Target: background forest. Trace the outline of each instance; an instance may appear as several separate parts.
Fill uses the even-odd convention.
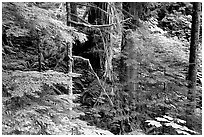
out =
[[[180,2],[65,2],[2,2],[2,134],[7,135],[59,135],[177,135],[202,135],[202,58],[201,54],[202,42],[202,26],[201,3]]]

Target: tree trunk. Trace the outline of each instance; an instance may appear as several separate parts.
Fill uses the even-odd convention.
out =
[[[111,83],[113,82],[113,68],[112,64],[113,54],[113,35],[111,32],[109,35],[108,33],[107,39],[104,45],[105,53],[106,53],[105,64],[105,70],[104,77],[108,79],[107,80]],[[104,9],[108,11],[109,14],[114,15],[112,7],[109,5],[104,8],[103,6]],[[109,16],[108,22],[104,22],[107,24],[111,24],[115,22],[113,22],[113,17],[111,16]],[[113,27],[111,26],[109,30],[113,32]],[[114,6],[113,3],[112,6]],[[104,18],[106,17],[104,16],[103,16]]]
[[[135,66],[136,64],[134,63],[135,57],[136,52],[135,54],[134,48],[136,43],[134,42],[134,38],[132,36],[134,32],[130,30],[126,31],[123,37],[123,40],[122,51],[121,51],[123,55],[121,58],[121,71],[122,71],[120,75],[120,80],[123,84],[124,86],[124,90],[128,92],[129,92],[130,95],[132,95],[132,91],[136,90],[135,89],[135,85],[134,81],[136,76],[136,70]],[[129,63],[124,63],[127,62]],[[124,56],[125,54],[125,58]]]
[[[88,16],[88,22],[91,24],[98,25],[109,24],[109,16],[107,14],[109,8],[110,11],[110,7],[109,7],[107,2],[94,2],[93,4],[92,2],[92,7],[90,9]],[[102,36],[101,40],[97,40],[97,42],[101,41],[103,42],[103,46],[105,54],[106,55],[104,64],[105,72],[103,76],[105,77],[109,77],[111,79],[110,73],[112,73],[112,49],[111,51],[112,46],[110,41],[110,35],[106,33],[107,34],[103,34],[105,33],[104,29],[100,29],[100,35]],[[95,68],[95,70],[99,76],[101,69],[101,64],[100,67],[99,68]],[[100,62],[104,61],[104,59],[100,57]],[[100,56],[103,54],[99,53],[97,54]],[[100,63],[102,64],[104,63]],[[94,31],[93,32],[94,34]]]
[[[121,53],[126,55],[126,57],[121,57],[121,69],[120,80],[125,86],[124,85],[124,90],[129,92],[130,95],[132,95],[132,90],[133,92],[136,88],[136,86],[134,82],[136,77],[136,70],[134,62],[135,58],[135,54],[134,47],[136,43],[135,44],[134,39],[132,36],[134,32],[129,30],[128,30],[124,33],[123,34],[121,50]],[[131,2],[127,2],[129,3],[124,3],[123,8],[126,12],[130,12],[128,13],[133,17],[131,25],[128,25],[128,28],[135,30],[137,28],[139,20],[139,16],[141,8],[142,8],[141,3]],[[131,16],[127,14],[125,14],[127,19],[127,16]],[[128,64],[124,62],[129,62]]]
[[[72,19],[70,17],[71,11],[69,7],[69,4],[70,3],[66,2],[66,6],[67,18],[67,26],[71,26],[70,20]]]
[[[72,73],[72,43],[67,43],[67,55],[68,59],[67,64],[67,73]],[[70,9],[68,3],[69,2],[66,2],[66,6],[67,18],[67,26],[70,26],[71,25],[69,21],[70,19]],[[70,84],[68,88],[69,93],[68,93],[71,97],[73,93],[72,90],[72,84]],[[70,83],[72,83],[72,76],[70,79]]]
[[[71,20],[76,21],[74,22],[78,22],[77,13],[77,4],[72,2],[70,2],[70,8],[71,12],[70,10],[71,14]]]
[[[127,18],[132,17],[131,24],[126,25],[131,29],[136,29],[140,24],[139,20],[141,16],[143,19],[142,15],[144,15],[144,9],[147,5],[147,3],[143,2],[124,2],[123,5],[123,11],[126,19]]]
[[[41,56],[42,56],[41,53],[41,45],[40,36],[40,32],[37,28],[36,21],[34,20],[33,19],[32,24],[31,31],[32,41],[35,46],[36,46],[38,53],[38,71],[41,72],[42,70],[42,64],[41,61],[42,63]]]
[[[88,17],[88,22],[91,24],[95,24],[99,25],[103,24],[108,23],[108,17],[104,11],[106,12],[107,10],[107,3],[105,2],[95,2],[93,3],[95,7],[96,6],[95,8],[91,7],[90,10]]]
[[[189,103],[187,107],[187,111],[186,112],[188,116],[191,115],[193,115],[196,105],[195,99],[196,89],[197,70],[197,52],[199,41],[199,37],[200,21],[201,5],[199,2],[195,2],[194,4],[193,2],[193,9],[192,20],[191,37],[190,49],[189,66],[188,77],[189,85],[188,85],[189,87],[187,99],[189,100]],[[187,119],[187,126],[191,127],[189,126],[192,124],[188,117]]]
[[[38,61],[39,65],[38,63],[39,67],[38,65],[38,70],[40,73],[42,69],[41,68],[41,63],[42,65],[41,60],[41,49],[40,44],[41,46],[40,41],[40,39],[38,37],[37,41],[38,51]]]

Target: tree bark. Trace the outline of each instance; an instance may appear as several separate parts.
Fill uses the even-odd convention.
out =
[[[69,3],[67,2],[66,1],[66,5],[67,19],[67,26],[70,26],[71,25],[70,20],[71,20],[70,15],[71,12],[69,7]]]
[[[134,32],[129,30],[125,31],[124,31],[122,39],[121,53],[126,55],[126,57],[123,57],[122,55],[120,62],[121,60],[121,69],[120,80],[125,86],[124,85],[124,90],[129,92],[130,96],[132,93],[132,91],[134,91],[136,87],[136,85],[134,82],[136,75],[136,67],[134,63],[133,63],[135,59],[135,54],[134,47],[136,43],[134,42],[134,38],[130,37],[132,36]],[[139,18],[140,11],[142,7],[141,4],[143,3],[130,2],[126,3],[123,3],[123,9],[127,12],[129,13],[125,14],[127,19],[127,14],[131,14],[131,17],[133,17],[131,24],[132,25],[128,25],[128,28],[135,30],[138,26]],[[124,62],[129,62],[128,64]]]
[[[140,19],[145,17],[143,17],[145,11],[145,14],[146,12],[145,10],[144,12],[144,10],[147,5],[147,3],[143,2],[124,2],[123,5],[123,12],[125,16],[125,18],[130,17],[132,18],[131,23],[131,24],[126,25],[131,29],[135,29],[139,26],[140,26],[139,18]]]
[[[41,39],[37,38],[37,42],[38,50],[38,63],[39,67],[38,65],[38,70],[40,73],[42,69],[41,66],[42,62],[41,64],[41,45],[40,47],[41,43],[40,45],[40,40]]]
[[[99,7],[97,8],[91,7],[90,10],[88,17],[88,22],[91,24],[95,24],[99,25],[108,23],[108,19],[107,15],[102,11],[107,11],[107,3],[105,2],[94,2],[93,4],[97,7]],[[99,8],[103,10],[101,10],[97,9]]]
[[[73,2],[70,2],[70,9],[71,15],[70,13],[71,17],[71,20],[77,22],[78,22],[77,13],[77,4]]]
[[[189,103],[187,107],[187,111],[186,112],[188,116],[191,115],[193,115],[196,105],[195,99],[196,89],[197,71],[197,52],[199,41],[200,23],[200,21],[201,5],[199,2],[195,2],[194,1],[193,6],[192,22],[191,33],[190,51],[189,64],[188,79],[189,83],[188,88],[189,88],[187,98],[189,101]],[[188,117],[187,120],[187,126],[189,126],[192,124]]]
[[[66,46],[67,51],[67,55],[68,59],[67,64],[67,73],[72,73],[72,59],[73,61],[72,56],[72,43],[67,43],[67,48]],[[69,21],[70,19],[70,10],[68,2],[66,2],[66,6],[67,18],[67,26],[70,26],[71,25]],[[68,92],[70,93],[68,93],[71,97],[73,93],[72,90],[72,84],[70,84],[68,87]],[[73,83],[72,82],[72,76],[70,79],[70,83]]]

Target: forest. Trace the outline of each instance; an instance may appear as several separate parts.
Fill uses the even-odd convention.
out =
[[[8,135],[202,135],[202,3],[198,2],[2,2],[2,70],[2,135]]]

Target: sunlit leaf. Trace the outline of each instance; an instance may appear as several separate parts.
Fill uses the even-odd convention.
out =
[[[161,127],[162,126],[160,122],[153,120],[147,120],[144,122],[148,122],[148,125],[152,125],[157,127]]]
[[[165,122],[169,122],[167,119],[159,117],[154,118],[158,121]]]

